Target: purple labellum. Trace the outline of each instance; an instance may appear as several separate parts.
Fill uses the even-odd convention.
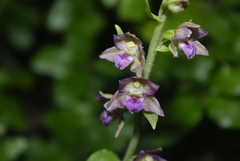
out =
[[[121,54],[115,54],[114,57],[114,62],[116,67],[122,70],[123,69],[129,65],[134,59],[134,56],[130,55],[132,56],[125,55],[127,54],[119,53]]]
[[[144,106],[144,101],[143,103],[144,98],[142,97],[137,96],[133,95],[129,96],[130,95],[125,96],[128,98],[126,99],[124,105],[126,106],[130,113],[137,113],[141,110],[142,110]]]

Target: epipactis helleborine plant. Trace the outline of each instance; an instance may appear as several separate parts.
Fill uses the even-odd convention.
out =
[[[106,105],[106,110],[110,112],[120,108],[121,109],[127,108],[127,110],[131,113],[137,113],[142,110],[154,113],[160,116],[164,116],[163,110],[162,110],[158,101],[153,95],[154,95],[160,86],[151,82],[151,81],[141,77],[131,77],[121,80],[119,80],[119,85],[118,90],[111,99]]]
[[[207,35],[209,33],[201,28],[200,29],[200,25],[195,24],[191,22],[185,22],[179,26],[175,31],[175,35],[173,36],[170,44],[169,45],[169,49],[175,57],[178,57],[178,52],[176,46],[178,46],[178,48],[184,52],[188,59],[192,59],[195,55],[200,55],[207,56],[209,55],[207,50],[197,39],[201,38]]]
[[[115,46],[107,49],[100,55],[100,58],[105,59],[114,63],[116,67],[122,70],[131,64],[131,66],[130,70],[135,73],[138,77],[142,76],[142,71],[143,67],[145,64],[145,58],[143,55],[143,51],[142,42],[134,35],[127,32],[128,33],[118,35],[114,35],[114,42]]]

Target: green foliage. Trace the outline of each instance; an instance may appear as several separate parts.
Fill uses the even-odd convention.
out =
[[[87,160],[88,161],[120,161],[120,160],[113,152],[103,149],[104,150],[100,150],[93,153]]]
[[[156,114],[143,111],[143,113],[145,117],[148,121],[154,130],[155,130],[157,123],[158,119],[158,115],[156,115]]]

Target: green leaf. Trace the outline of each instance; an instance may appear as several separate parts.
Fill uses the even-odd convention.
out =
[[[160,21],[160,20],[157,15],[153,14],[151,11],[150,6],[148,0],[145,0],[145,6],[146,12],[149,16],[149,17],[158,21]]]
[[[174,35],[175,30],[174,29],[170,29],[166,31],[163,33],[163,38],[169,40],[171,40]]]
[[[169,50],[169,49],[166,45],[162,45],[159,49],[156,49],[156,51],[163,52],[168,52]]]
[[[145,117],[149,122],[154,130],[155,130],[158,119],[158,115],[156,115],[156,114],[144,111],[143,112],[143,113]]]
[[[124,33],[119,25],[115,24],[115,28],[117,32],[118,35],[123,34],[124,34]]]
[[[120,161],[120,159],[112,152],[105,149],[103,149],[98,151],[97,151],[92,154],[87,160],[88,161]]]

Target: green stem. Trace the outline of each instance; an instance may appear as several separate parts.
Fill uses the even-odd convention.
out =
[[[166,16],[164,13],[164,9],[166,6],[167,0],[163,0],[161,5],[160,8],[158,15],[160,21],[159,21],[154,30],[152,38],[150,43],[148,52],[145,66],[143,70],[143,77],[147,79],[148,79],[157,53],[156,48],[159,43],[160,40],[161,42],[162,31],[164,24],[166,20]],[[139,141],[140,135],[141,116],[140,113],[136,113],[134,116],[134,128],[132,136],[128,146],[127,150],[123,159],[123,161],[129,161],[130,157],[134,154],[136,148]]]
[[[131,156],[133,155],[138,143],[140,135],[140,131],[141,117],[140,113],[136,113],[134,116],[134,127],[133,134],[129,143],[128,148],[125,154],[123,161],[128,161]]]
[[[161,21],[158,21],[158,22],[154,30],[150,43],[148,51],[147,58],[145,66],[143,70],[143,77],[147,79],[148,79],[154,63],[156,56],[157,53],[156,48],[159,43],[160,40],[162,40],[161,38],[162,34],[162,30],[165,23],[167,17],[165,13],[164,12],[165,5],[167,0],[163,0],[162,4],[159,11],[158,16]]]

